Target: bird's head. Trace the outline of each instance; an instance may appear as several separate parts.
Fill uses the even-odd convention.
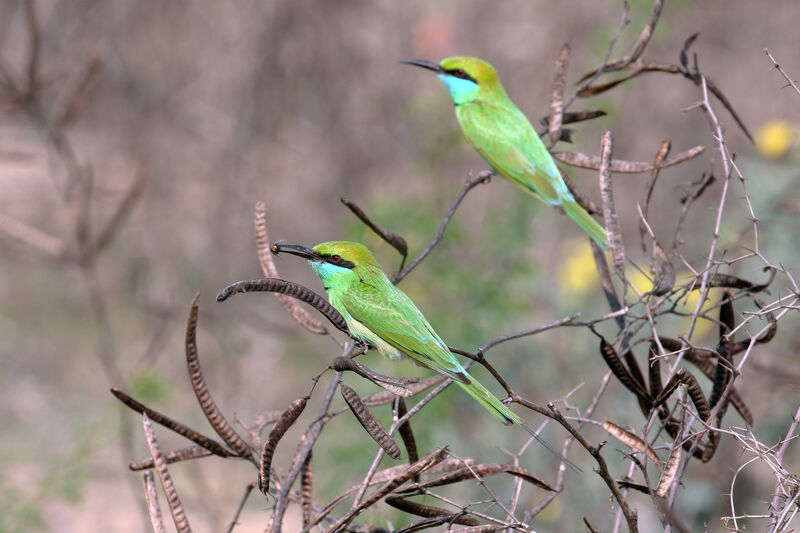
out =
[[[399,62],[421,67],[435,72],[449,91],[453,100],[456,105],[469,102],[479,97],[501,94],[505,94],[494,67],[484,60],[475,57],[461,56],[447,58],[438,63],[422,60],[403,60]]]
[[[271,249],[274,254],[283,252],[305,258],[322,281],[326,289],[340,284],[358,280],[363,276],[383,272],[368,248],[359,243],[343,241],[333,241],[319,244],[312,248],[300,245],[284,244],[279,242],[274,244]]]

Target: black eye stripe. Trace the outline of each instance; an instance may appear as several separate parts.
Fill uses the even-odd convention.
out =
[[[352,269],[356,266],[353,262],[346,260],[337,254],[326,254],[322,256],[326,262],[342,268]]]
[[[451,69],[446,71],[447,73],[459,78],[471,81],[477,84],[478,82],[463,69],[459,68]]]

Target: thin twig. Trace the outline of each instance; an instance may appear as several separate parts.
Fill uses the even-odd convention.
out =
[[[796,83],[784,70],[770,52],[768,48],[764,48],[764,52],[769,58],[772,62],[775,69],[777,69],[788,83],[788,86],[791,86],[798,95],[800,95],[800,89]]]
[[[457,197],[446,214],[434,238],[422,252],[406,267],[398,272],[391,281],[395,284],[398,283],[412,271],[433,249],[442,239],[450,220],[466,195],[474,188],[479,185],[487,183],[491,180],[492,173],[488,171],[484,171],[474,178],[468,177]]]

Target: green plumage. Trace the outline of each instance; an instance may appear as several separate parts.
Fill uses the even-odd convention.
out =
[[[562,457],[527,427],[519,416],[513,412],[467,372],[410,298],[391,283],[369,250],[361,244],[342,241],[321,243],[312,249],[295,245],[277,244],[272,248],[275,253],[286,252],[306,258],[323,283],[330,303],[344,318],[352,336],[370,344],[386,357],[395,358],[407,355],[420,365],[446,375],[496,417],[506,424],[512,423],[523,427],[553,453]]]
[[[562,206],[567,215],[605,250],[607,245],[606,231],[577,203],[564,182],[552,157],[527,118],[510,100],[500,82],[494,68],[483,60],[471,57],[453,57],[444,60],[438,65],[422,61],[408,61],[413,64],[434,70],[450,92],[456,107],[456,115],[466,139],[492,167],[496,171],[530,194],[554,206]]]
[[[495,397],[475,379],[471,377],[410,298],[390,281],[367,249],[358,243],[335,242],[321,244],[313,249],[319,254],[344,256],[357,265],[352,269],[311,264],[323,280],[331,304],[343,315],[353,336],[371,344],[382,354],[391,358],[407,355],[420,365],[446,375],[504,423],[522,424],[522,420]]]

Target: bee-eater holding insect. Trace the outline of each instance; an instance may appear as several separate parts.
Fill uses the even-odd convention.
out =
[[[604,251],[607,246],[607,236],[603,227],[597,222],[577,203],[564,182],[552,157],[527,118],[509,98],[500,82],[495,69],[488,63],[478,58],[458,56],[445,59],[438,64],[421,60],[404,60],[400,62],[422,67],[435,72],[448,90],[453,100],[457,118],[466,139],[495,170],[526,191],[553,206],[560,206]]]
[[[409,297],[391,283],[370,251],[360,243],[337,241],[318,244],[312,249],[305,246],[277,243],[272,246],[272,252],[276,254],[283,252],[305,258],[322,282],[330,303],[344,318],[352,336],[373,346],[383,355],[393,359],[408,355],[418,364],[447,376],[505,424],[516,424],[523,427],[550,451],[561,457],[562,456],[528,428],[519,416],[513,412],[467,372]],[[578,468],[564,459],[571,467]]]

